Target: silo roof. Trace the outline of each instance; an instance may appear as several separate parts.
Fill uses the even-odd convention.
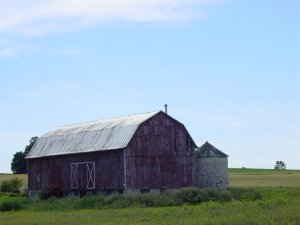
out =
[[[228,155],[227,155],[212,145],[206,141],[201,147],[197,148],[195,153],[197,158],[200,157],[228,157]]]
[[[39,138],[38,139],[26,158],[36,158],[50,156],[70,154],[100,151],[119,149],[126,148],[140,124],[162,111],[156,111],[147,113],[115,118],[95,121],[59,127],[47,133]]]

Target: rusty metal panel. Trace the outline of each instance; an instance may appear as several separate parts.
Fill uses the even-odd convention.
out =
[[[38,139],[26,158],[32,158],[79,153],[88,152],[119,149],[125,148],[135,133],[139,125],[160,111],[153,112],[129,116],[103,120],[85,123],[66,126],[61,127],[49,132]]]

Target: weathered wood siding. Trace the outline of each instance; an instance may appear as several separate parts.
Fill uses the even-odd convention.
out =
[[[122,190],[124,182],[124,173],[123,150],[114,150],[112,151],[104,151],[100,152],[71,155],[66,155],[32,159],[28,159],[28,190],[36,190],[49,191],[55,189],[62,191],[71,191],[71,163],[90,162],[95,162],[95,190],[99,191],[104,190]],[[78,190],[87,190],[87,171],[84,164],[79,164],[78,176],[79,180]],[[36,181],[40,178],[40,182]]]
[[[174,188],[192,186],[196,186],[195,173],[195,160],[194,151],[196,147],[190,136],[184,126],[180,123],[163,113],[159,113],[141,125],[126,149],[126,188],[130,190],[139,190],[145,188],[153,189]]]

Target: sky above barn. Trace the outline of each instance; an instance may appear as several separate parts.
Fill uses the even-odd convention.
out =
[[[206,140],[222,151],[229,155],[229,167],[273,168],[277,160],[284,161],[289,169],[300,169],[300,14],[299,1],[273,0],[152,0],[46,0],[42,1],[34,0],[0,0],[0,106],[1,110],[0,125],[0,172],[10,172],[10,165],[13,154],[23,150],[32,136],[41,136],[57,126],[159,110],[166,102],[169,106],[168,111],[171,116],[184,123],[194,140],[200,147]]]

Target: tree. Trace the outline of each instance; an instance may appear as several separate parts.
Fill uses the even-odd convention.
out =
[[[25,158],[28,154],[36,141],[39,138],[37,137],[32,137],[29,141],[29,143],[25,148],[24,152],[21,152],[21,151],[14,154],[11,164],[11,169],[14,174],[18,174],[27,173],[27,163]]]
[[[286,164],[282,161],[276,161],[275,168],[274,166],[275,170],[285,170],[286,168]]]
[[[27,173],[27,163],[26,161],[24,152],[20,152],[22,151],[15,153],[12,160],[11,165],[11,169],[14,174],[20,174]]]
[[[24,152],[26,154],[25,158],[26,157],[31,149],[38,138],[39,137],[34,136],[36,137],[32,137],[29,142],[29,145],[26,146]]]

